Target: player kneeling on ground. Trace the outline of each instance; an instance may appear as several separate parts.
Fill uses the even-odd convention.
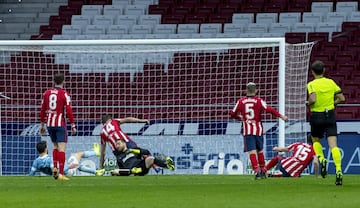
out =
[[[146,175],[149,171],[153,164],[155,164],[160,167],[167,168],[172,171],[175,169],[173,160],[169,157],[162,155],[153,156],[149,156],[150,154],[149,150],[137,147],[132,149],[128,149],[125,142],[120,139],[116,141],[116,149],[121,153],[117,157],[117,161],[119,168],[111,171],[111,175],[122,176],[127,176],[132,174],[135,175],[142,176]]]

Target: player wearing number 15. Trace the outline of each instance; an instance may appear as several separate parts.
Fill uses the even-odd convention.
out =
[[[244,146],[244,152],[248,152],[250,160],[253,170],[256,174],[255,179],[266,178],[264,169],[265,165],[265,160],[263,150],[263,128],[261,120],[261,115],[263,111],[268,112],[281,119],[285,121],[287,120],[287,116],[281,114],[273,108],[267,105],[264,100],[256,96],[257,91],[255,83],[250,82],[246,85],[247,89],[247,95],[237,101],[236,105],[230,113],[231,117],[242,121],[243,126]]]
[[[77,130],[76,130],[72,108],[70,102],[70,97],[68,93],[63,89],[64,85],[64,74],[56,74],[54,77],[54,82],[55,86],[49,89],[44,92],[42,102],[40,114],[40,120],[41,124],[40,128],[40,132],[43,136],[46,132],[45,127],[45,122],[47,127],[48,132],[53,144],[53,164],[54,166],[53,175],[55,179],[66,180],[68,179],[64,176],[64,168],[66,155],[65,155],[67,140],[67,134],[65,116],[65,108],[67,113],[68,118],[70,121],[72,134],[75,134]]]

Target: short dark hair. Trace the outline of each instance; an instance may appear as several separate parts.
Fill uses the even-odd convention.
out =
[[[311,66],[312,71],[317,75],[322,75],[324,72],[324,63],[321,61],[317,60],[316,62],[315,60]]]
[[[102,116],[101,121],[102,119],[102,124],[104,124],[110,119],[112,119],[112,116],[108,114],[106,114]]]
[[[37,143],[36,148],[39,154],[44,153],[47,147],[47,142],[45,141],[41,141]]]
[[[59,85],[63,83],[64,81],[64,75],[60,73],[56,74],[54,76],[54,83],[57,85]]]

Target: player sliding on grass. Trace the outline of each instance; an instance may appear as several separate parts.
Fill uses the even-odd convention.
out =
[[[279,177],[299,177],[305,168],[313,161],[314,168],[314,172],[316,177],[318,176],[319,168],[319,162],[317,157],[311,144],[300,142],[291,144],[286,147],[274,147],[272,151],[283,152],[292,152],[291,156],[287,157],[283,157],[279,154],[270,160],[264,169],[264,171],[267,171],[274,167],[278,164],[278,169],[282,172],[279,174],[273,174],[268,176]]]
[[[65,165],[64,170],[65,175],[70,176],[75,174],[77,170],[84,172],[93,174],[97,176],[101,176],[105,173],[105,169],[101,169],[97,170],[81,164],[80,163],[81,158],[87,158],[93,156],[100,156],[100,149],[98,144],[94,142],[94,149],[90,151],[86,151],[78,152],[72,154]],[[33,162],[29,175],[34,176],[36,172],[40,172],[40,174],[47,175],[49,176],[53,174],[53,159],[48,154],[48,150],[46,141],[41,141],[37,143],[36,148],[39,154],[39,155]],[[59,177],[58,180],[68,180],[63,177]]]
[[[129,149],[124,141],[120,139],[116,140],[116,149],[119,153],[117,156],[117,161],[119,169],[116,169],[110,172],[112,175],[121,176],[127,176],[132,174],[135,175],[142,176],[146,175],[149,171],[153,164],[155,164],[160,167],[167,168],[172,171],[174,171],[175,167],[173,160],[169,157],[162,155],[153,156],[149,156],[150,154],[149,150],[140,148],[138,147]]]
[[[123,140],[128,148],[133,148],[137,147],[137,144],[132,140],[130,138],[126,133],[122,131],[120,125],[126,123],[145,123],[149,124],[149,120],[145,119],[140,119],[132,117],[113,119],[111,115],[106,114],[102,116],[102,122],[103,126],[100,133],[101,150],[100,161],[100,168],[104,168],[105,155],[106,149],[106,143],[108,143],[115,157],[116,157],[120,154],[119,153],[116,148],[116,141],[119,139]],[[155,165],[153,165],[154,170],[159,173],[159,168]]]

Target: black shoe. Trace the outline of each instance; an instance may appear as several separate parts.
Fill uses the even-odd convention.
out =
[[[323,160],[321,163],[321,174],[322,178],[325,178],[327,174],[327,168],[326,170],[327,166],[327,161],[328,160],[324,159]]]
[[[261,180],[262,179],[266,179],[267,177],[266,173],[264,172],[266,171],[260,171]]]
[[[342,172],[337,172],[336,175],[336,179],[335,183],[338,187],[338,185],[342,185],[343,176]]]
[[[261,179],[262,178],[261,173],[263,171],[258,171],[255,176],[255,180]]]

